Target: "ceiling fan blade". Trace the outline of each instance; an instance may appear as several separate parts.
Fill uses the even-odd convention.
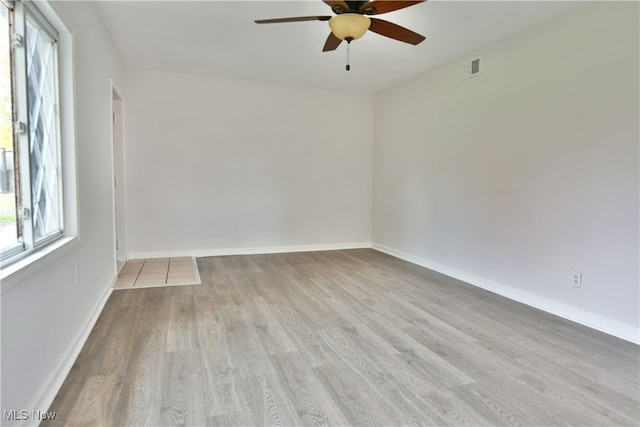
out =
[[[334,12],[338,14],[341,13],[348,12],[350,11],[350,7],[345,1],[341,0],[323,0],[326,4],[330,6]]]
[[[397,10],[418,4],[423,2],[427,0],[416,0],[412,1],[394,0],[389,1],[387,0],[374,0],[367,3],[360,7],[359,12],[368,15],[374,15],[381,14]]]
[[[304,21],[328,21],[332,16],[308,16],[306,17],[297,17],[281,18],[271,19],[255,20],[255,23],[261,24],[274,23],[301,22]]]
[[[371,25],[369,30],[384,36],[400,41],[414,45],[421,43],[425,38],[425,37],[408,29],[393,23],[383,20],[375,18],[371,18]]]
[[[328,37],[323,48],[323,52],[329,51],[333,51],[334,50],[341,44],[342,40],[338,38],[331,32]]]

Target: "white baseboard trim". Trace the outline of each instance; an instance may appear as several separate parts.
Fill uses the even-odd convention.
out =
[[[310,245],[288,246],[260,247],[234,248],[205,249],[201,250],[168,251],[152,252],[130,252],[128,259],[144,259],[174,257],[199,257],[218,256],[270,254],[281,253],[307,252],[337,250],[372,248],[371,242],[359,242],[357,243],[344,243],[330,244]]]
[[[47,379],[39,391],[38,396],[28,408],[33,408],[42,411],[48,411],[56,396],[68,375],[89,336],[113,290],[113,286],[116,279],[114,278],[105,291],[97,305],[95,307],[87,323],[71,345],[66,355],[58,367]],[[25,421],[25,425],[29,425],[29,421]]]
[[[578,308],[518,289],[446,266],[437,263],[378,243],[372,243],[372,248],[379,251],[440,273],[505,297],[597,330],[640,345],[640,328],[613,320]]]

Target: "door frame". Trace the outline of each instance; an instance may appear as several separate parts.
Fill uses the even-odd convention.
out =
[[[111,100],[110,111],[111,146],[112,160],[111,164],[112,186],[113,221],[114,239],[114,248],[116,264],[116,273],[120,270],[124,264],[128,260],[127,231],[127,227],[126,220],[127,216],[125,176],[126,176],[125,157],[124,153],[125,149],[124,126],[125,122],[124,117],[124,100],[118,88],[111,79],[110,84],[110,96]]]

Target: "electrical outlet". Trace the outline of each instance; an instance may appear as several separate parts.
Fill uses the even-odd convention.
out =
[[[80,275],[80,270],[78,265],[75,265],[75,283],[77,284],[79,283]]]
[[[580,272],[574,272],[572,276],[572,286],[577,288],[581,288],[582,282],[582,273]]]

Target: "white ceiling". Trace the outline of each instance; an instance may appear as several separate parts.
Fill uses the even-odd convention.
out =
[[[345,71],[346,57],[346,42],[333,52],[321,52],[330,30],[326,22],[316,21],[257,25],[253,20],[297,16],[332,15],[331,9],[320,0],[260,1],[148,1],[100,1],[95,4],[125,65],[130,66],[236,78],[375,93],[422,72],[456,58],[471,54],[480,47],[566,12],[578,6],[578,1],[430,1],[376,17],[407,27],[428,37],[419,46],[412,46],[369,32],[351,44],[351,71]]]

